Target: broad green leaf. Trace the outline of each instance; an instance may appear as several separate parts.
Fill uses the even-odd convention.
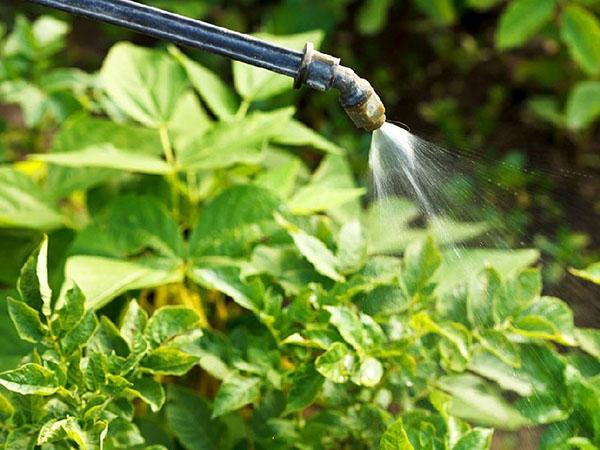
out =
[[[404,254],[404,269],[402,273],[402,279],[409,295],[413,296],[427,285],[438,268],[441,261],[441,256],[439,251],[432,238],[429,237],[425,239],[411,243],[407,248]]]
[[[0,392],[0,419],[3,423],[7,423],[12,416],[15,412],[15,408],[7,398]]]
[[[165,393],[162,384],[150,376],[143,376],[133,381],[133,385],[131,389],[133,390],[135,394],[150,406],[152,411],[155,412],[159,411],[162,407],[165,401]]]
[[[295,189],[297,179],[302,169],[302,160],[295,158],[286,163],[277,166],[266,170],[259,174],[254,181],[254,184],[270,191],[279,197],[284,200],[288,199]]]
[[[255,284],[244,283],[240,278],[240,272],[238,268],[232,267],[194,267],[189,272],[189,277],[205,288],[220,291],[233,299],[238,304],[243,307],[252,311],[257,312],[261,309],[262,303],[262,290],[260,286]]]
[[[499,275],[492,269],[486,269],[473,279],[472,278],[469,288],[469,293],[467,303],[467,312],[469,320],[475,327],[490,327],[493,323],[493,313],[495,303],[499,301],[498,298],[501,287],[501,281]]]
[[[145,443],[145,440],[136,424],[133,423],[126,419],[118,417],[110,422],[107,434],[107,440],[111,446],[111,444],[118,448],[135,448]]]
[[[528,420],[522,416],[519,412],[503,399],[500,394],[472,375],[455,375],[441,378],[438,383],[441,388],[452,395],[451,414],[481,425],[498,427],[509,430],[514,430],[528,424]]]
[[[337,257],[339,270],[344,273],[353,272],[359,269],[365,264],[367,257],[367,245],[360,222],[356,218],[355,220],[345,223],[339,231],[337,239]]]
[[[90,310],[81,318],[79,322],[74,325],[61,340],[61,345],[64,353],[68,355],[75,351],[79,347],[85,345],[95,331],[98,325],[98,321],[94,312]]]
[[[143,336],[145,331],[148,319],[147,313],[143,310],[135,300],[129,302],[121,320],[121,325],[119,330],[120,334],[128,344],[130,349],[134,352],[138,351],[140,345],[145,348],[145,342],[139,342],[144,340]]]
[[[579,277],[592,282],[596,284],[600,284],[600,262],[591,265],[585,269],[582,270],[570,269],[570,272]]]
[[[589,328],[575,328],[575,336],[579,345],[581,349],[598,359],[600,359],[600,330]]]
[[[399,253],[404,250],[411,240],[412,235],[404,231],[408,229],[410,222],[420,215],[419,210],[414,204],[403,198],[395,198],[391,199],[381,199],[377,200],[370,205],[363,217],[363,223],[368,243],[369,254],[379,254],[383,253],[390,254]],[[394,232],[390,232],[391,228]]]
[[[24,356],[30,353],[31,349],[31,345],[22,340],[16,331],[8,312],[8,304],[6,298],[7,292],[0,292],[0,371],[8,370],[17,366]],[[12,291],[10,295],[14,294]]]
[[[167,375],[174,375],[181,376],[188,372],[198,361],[196,357],[183,352],[175,348],[161,347],[146,355],[141,362],[141,366],[153,373]]]
[[[237,91],[242,97],[248,101],[252,101],[263,100],[291,89],[293,86],[293,79],[267,70],[254,67],[240,62],[234,61],[233,65],[234,83]],[[301,52],[307,42],[313,42],[317,48],[324,37],[322,31],[311,31],[306,33],[284,36],[279,36],[262,33],[255,35],[258,38],[280,46]]]
[[[520,357],[518,347],[512,342],[500,331],[492,329],[486,329],[488,330],[483,330],[479,337],[481,345],[488,351],[493,354],[507,364],[513,367],[517,367],[520,366]]]
[[[262,159],[264,146],[270,141],[285,127],[294,113],[294,108],[285,108],[267,112],[255,112],[240,120],[228,122],[218,122],[203,135],[199,138],[190,140],[183,148],[178,149],[177,160],[180,167],[186,170],[215,169],[226,168],[236,164],[256,164]]]
[[[234,374],[225,379],[219,388],[215,398],[213,407],[212,418],[218,417],[241,408],[246,405],[254,402],[258,399],[260,392],[260,379],[256,378],[246,378]]]
[[[46,331],[40,320],[39,313],[24,302],[9,298],[7,300],[8,310],[11,319],[20,338],[28,342],[35,343],[42,341],[46,335]]]
[[[64,306],[58,310],[58,316],[59,321],[62,332],[65,332],[73,328],[80,320],[83,316],[85,311],[85,298],[80,288],[76,285],[66,293]]]
[[[239,256],[245,255],[248,247],[268,236],[270,224],[274,224],[273,213],[281,209],[281,200],[275,195],[269,191],[252,185],[239,185],[230,188],[218,195],[204,208],[198,221],[193,227],[189,241],[189,253],[192,258],[199,258],[206,255]]]
[[[32,363],[27,363],[16,369],[0,373],[0,384],[10,391],[25,395],[35,395],[46,396],[54,394],[59,388],[58,381],[54,373],[42,366]]]
[[[515,370],[515,366],[511,365],[497,357],[497,351],[491,352],[480,349],[475,351],[473,356],[469,364],[469,369],[479,375],[495,382],[505,391],[512,391],[524,397],[528,397],[535,393],[534,381],[524,371]],[[519,364],[520,362],[520,352],[519,354]]]
[[[456,19],[456,12],[452,0],[416,0],[417,7],[437,23],[444,25],[451,25]]]
[[[459,440],[452,448],[452,450],[487,450],[490,448],[492,441],[492,430],[481,428],[475,428],[462,436]]]
[[[327,351],[319,356],[315,362],[315,366],[318,372],[326,378],[335,383],[344,383],[349,380],[352,374],[356,369],[357,363],[355,354],[344,344],[340,342],[335,342],[329,347]]]
[[[277,220],[280,225],[285,228],[288,233],[293,239],[296,246],[300,252],[315,268],[319,273],[336,281],[344,281],[344,277],[337,270],[337,260],[335,256],[322,241],[315,237],[308,234],[296,226],[287,221],[278,215]]]
[[[293,372],[288,376],[288,381],[290,385],[289,391],[287,396],[286,411],[288,413],[302,410],[310,405],[315,399],[321,390],[325,379],[317,372],[312,364],[308,364],[302,366]]]
[[[50,230],[62,227],[64,220],[55,205],[33,180],[27,176],[11,168],[3,167],[0,170],[0,227],[12,227],[43,230]]]
[[[582,129],[592,124],[600,115],[600,81],[582,81],[575,85],[571,91],[568,98],[566,108],[566,117],[568,128],[577,129]]]
[[[473,278],[479,273],[482,267],[490,267],[496,270],[501,277],[505,278],[536,262],[539,257],[539,251],[531,249],[519,250],[475,249],[465,249],[457,252],[449,251],[444,253],[441,264],[432,279],[437,283],[436,291],[439,295],[443,295],[453,290],[456,286]]]
[[[346,150],[331,142],[302,123],[302,122],[293,119],[288,122],[285,128],[281,129],[278,135],[274,136],[273,141],[278,144],[293,146],[306,146],[329,153],[340,155],[344,154]]]
[[[182,66],[185,70],[191,83],[211,111],[221,120],[229,120],[233,119],[240,106],[240,101],[232,90],[223,82],[221,78],[198,63],[190,59],[175,47],[170,47],[169,51]]]
[[[357,351],[361,351],[365,350],[365,339],[363,325],[357,313],[348,307],[344,306],[326,306],[325,308],[331,315],[329,320],[332,325],[336,327],[343,339]]]
[[[190,89],[185,92],[178,103],[174,111],[168,126],[168,132],[167,134],[170,139],[171,146],[177,149],[187,146],[189,142],[193,141],[204,135],[208,130],[214,126],[214,123],[204,109],[195,93]],[[191,122],[194,126],[190,127]]]
[[[590,75],[596,75],[600,73],[600,23],[598,19],[584,7],[573,4],[569,4],[564,9],[561,15],[561,20],[560,31],[562,40],[565,42],[573,58],[581,67],[584,71]]]
[[[114,354],[121,357],[126,357],[129,353],[129,349],[127,343],[120,334],[119,331],[113,322],[107,316],[102,316],[97,330],[88,344],[87,349],[91,351],[109,355],[114,353]]]
[[[121,109],[133,119],[151,128],[157,128],[169,122],[176,107],[177,103],[187,87],[187,80],[183,69],[165,52],[147,49],[127,43],[119,43],[111,48],[104,62],[100,75],[103,86],[111,100]]]
[[[145,331],[145,335],[153,347],[156,347],[176,336],[186,333],[192,330],[198,326],[199,318],[196,312],[190,308],[179,306],[166,306],[157,310],[148,321]]]
[[[380,32],[388,18],[388,11],[392,4],[391,0],[368,0],[362,4],[357,17],[357,22],[358,28],[362,34],[370,35]]]
[[[74,417],[64,419],[55,419],[45,423],[40,430],[37,439],[37,445],[42,445],[62,440],[67,438],[67,428],[73,436],[74,440],[80,447],[87,448],[85,443],[80,434],[81,430]],[[79,432],[77,433],[72,433],[76,428]]]
[[[561,111],[562,107],[556,97],[552,96],[532,96],[527,103],[528,109],[537,117],[550,123],[559,128],[564,126],[565,118]]]
[[[391,425],[384,433],[379,444],[379,450],[415,450],[407,435],[402,419],[399,419]]]
[[[309,184],[299,189],[289,201],[288,206],[292,213],[299,215],[308,215],[313,213],[327,210],[338,207],[361,197],[366,191],[361,188],[341,188],[337,189],[317,184]]]
[[[61,166],[78,168],[81,167],[93,167],[151,174],[166,174],[171,170],[169,165],[158,156],[148,155],[125,150],[116,147],[110,143],[82,148],[81,150],[61,153],[51,153],[30,155],[30,158],[39,161],[43,161]]]
[[[224,441],[226,441],[223,424],[219,421],[211,418],[211,410],[206,400],[195,391],[171,383],[168,388],[166,411],[166,420],[173,433],[181,444],[188,450],[219,450],[225,448],[229,448]]]
[[[521,45],[528,41],[534,35],[550,20],[554,12],[556,5],[556,0],[512,0],[502,13],[496,33],[496,44],[499,49],[506,49],[516,47]]]
[[[367,387],[375,387],[381,380],[384,373],[384,368],[380,361],[372,357],[367,357],[362,360],[354,377],[353,375],[352,381],[357,384]]]
[[[72,252],[78,254],[87,254],[118,257],[123,258],[129,256],[136,256],[148,250],[152,250],[157,256],[165,257],[165,264],[170,263],[174,269],[182,262],[178,261],[184,253],[184,243],[177,223],[164,205],[152,197],[134,196],[124,196],[113,201],[95,222],[79,233]]]
[[[547,339],[553,340],[561,344],[572,346],[577,344],[574,335],[574,330],[573,313],[566,303],[554,297],[542,297],[528,308],[513,322],[516,332],[532,338]]]
[[[411,317],[410,324],[419,334],[424,335],[430,333],[434,333],[446,339],[453,345],[454,345],[462,357],[467,361],[470,354],[470,335],[465,327],[457,323],[437,323],[425,312],[415,314]]]
[[[166,267],[159,264],[148,264],[124,261],[110,258],[91,256],[73,256],[68,258],[65,268],[65,277],[80,287],[86,297],[86,307],[96,309],[100,308],[119,295],[130,290],[154,287],[166,284],[179,282],[183,280],[183,273],[168,265]],[[70,286],[66,283],[62,291],[66,291]]]

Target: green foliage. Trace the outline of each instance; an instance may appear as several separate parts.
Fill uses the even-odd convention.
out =
[[[292,87],[289,79],[235,63],[232,69],[234,91],[218,75],[176,49],[153,50],[119,42],[110,50],[98,75],[86,75],[87,86],[68,84],[64,89],[79,105],[62,115],[42,113],[44,120],[28,124],[51,134],[49,147],[37,148],[25,163],[6,163],[0,170],[0,228],[28,230],[24,245],[0,234],[0,238],[30,257],[24,261],[14,258],[12,272],[24,265],[9,298],[0,304],[0,336],[20,337],[24,344],[1,346],[0,448],[67,448],[304,449],[373,448],[490,449],[492,428],[509,429],[550,424],[543,438],[546,449],[600,444],[596,422],[600,342],[597,330],[575,327],[571,309],[561,300],[543,295],[538,251],[450,247],[453,243],[470,242],[490,230],[488,223],[463,223],[441,217],[429,224],[414,205],[402,198],[364,204],[346,151],[301,123],[287,102]],[[507,8],[501,47],[524,45],[549,19],[547,3],[519,2]],[[3,45],[33,68],[58,49],[63,34],[56,32],[56,40],[32,47]],[[454,23],[460,14],[456,3],[416,2],[438,26]],[[585,127],[597,117],[585,91],[567,110],[569,126]],[[306,40],[321,41],[321,32],[279,38],[298,50]],[[4,44],[26,35],[34,25],[20,19]],[[575,273],[596,282],[598,272],[594,266]],[[468,1],[469,8],[493,8],[495,1]],[[391,2],[369,3],[383,17]],[[10,79],[38,83],[23,70]],[[362,22],[366,32],[374,32],[378,24]],[[40,108],[39,103],[27,101],[22,110]],[[40,232],[52,232],[49,240],[40,238]],[[538,6],[533,16],[523,9]],[[50,38],[50,30],[35,38]]]

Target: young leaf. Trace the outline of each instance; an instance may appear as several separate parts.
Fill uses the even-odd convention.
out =
[[[490,448],[492,440],[492,430],[481,428],[475,428],[462,436],[451,450],[487,450]]]
[[[34,309],[42,311],[47,318],[51,313],[51,301],[52,293],[48,284],[47,265],[47,238],[46,236],[39,246],[29,257],[27,261],[21,270],[21,274],[18,281],[17,288],[23,300]]]
[[[402,278],[405,286],[410,296],[414,295],[426,286],[441,262],[441,256],[432,238],[428,237],[427,239],[412,243],[406,250],[404,256],[404,270],[402,273]]]
[[[7,299],[8,311],[12,321],[18,333],[20,338],[28,342],[35,343],[39,342],[46,336],[46,331],[40,320],[39,313],[24,302],[9,298]]]
[[[581,67],[584,71],[590,75],[596,75],[600,73],[600,23],[597,18],[584,7],[573,4],[569,4],[564,9],[561,15],[561,20],[560,31],[562,40],[565,42],[573,58]]]
[[[225,379],[219,389],[215,398],[213,407],[212,418],[218,417],[240,408],[250,403],[254,402],[258,399],[260,392],[260,379],[256,378],[246,378],[234,374]]]
[[[330,323],[336,327],[341,335],[347,343],[351,345],[355,350],[360,351],[364,350],[365,343],[363,326],[357,313],[348,307],[342,306],[335,307],[333,306],[326,306],[325,308],[330,314]]]
[[[571,91],[568,98],[566,108],[566,118],[569,128],[578,130],[585,128],[592,124],[600,115],[600,81],[582,81],[575,85]]]
[[[288,413],[302,410],[311,404],[319,393],[325,380],[315,369],[311,363],[303,366],[293,372],[288,377],[288,381],[290,385],[289,391],[287,396],[286,411]]]
[[[302,123],[302,122],[292,119],[280,133],[274,137],[274,142],[284,145],[297,146],[306,146],[332,154],[343,155],[346,151],[332,142],[331,142]]]
[[[150,406],[152,411],[155,412],[159,411],[162,407],[165,401],[165,393],[162,384],[150,376],[144,376],[135,380],[134,380],[132,388],[135,394]]]
[[[338,253],[337,251],[338,266],[342,272],[352,272],[361,268],[366,261],[367,255],[367,249],[366,242],[360,222],[357,219],[352,221],[345,223],[340,230],[338,235],[337,242]]]
[[[379,449],[382,450],[415,450],[408,437],[402,419],[399,419],[391,425],[385,432],[380,440]]]
[[[57,391],[59,387],[57,378],[53,372],[38,364],[31,363],[27,363],[13,370],[0,373],[0,385],[11,391],[26,395],[35,395],[46,396],[51,395]]]
[[[0,422],[5,423],[12,417],[15,412],[15,408],[7,398],[0,392]]]
[[[141,366],[147,369],[153,373],[167,375],[176,375],[180,376],[186,373],[198,362],[198,358],[183,352],[175,348],[164,347],[160,347],[147,355],[141,362]]]
[[[151,128],[157,128],[166,124],[170,121],[179,99],[183,94],[188,85],[184,70],[177,64],[164,52],[146,49],[127,43],[117,43],[109,52],[104,62],[100,75],[105,91],[115,104],[133,119]]]
[[[575,345],[573,314],[570,308],[562,301],[553,297],[542,297],[528,308],[514,321],[515,331],[526,336],[542,339],[550,339],[562,344],[571,346]]]
[[[145,330],[145,334],[152,346],[156,347],[176,336],[183,334],[197,327],[198,326],[199,318],[196,312],[189,308],[178,306],[165,306],[155,312],[148,322]]]
[[[329,349],[318,357],[315,362],[315,366],[318,372],[326,378],[335,383],[344,383],[349,380],[350,376],[356,369],[356,357],[352,351],[344,344],[340,342],[334,342]]]
[[[143,310],[135,300],[129,302],[121,321],[120,334],[129,346],[130,350],[135,352],[145,345],[140,342],[143,338],[148,319],[147,313]]]
[[[499,49],[506,49],[519,46],[523,44],[527,41],[545,25],[551,18],[556,6],[556,0],[512,0],[502,14],[499,23],[496,34],[496,44]]]
[[[293,213],[299,215],[307,215],[341,206],[353,200],[360,198],[366,191],[361,188],[333,188],[317,184],[309,184],[299,189],[293,197],[288,201],[288,206]]]
[[[75,284],[66,294],[64,306],[58,311],[58,316],[61,328],[64,333],[70,330],[78,323],[83,316],[85,311],[85,298],[80,288]]]
[[[75,351],[77,348],[85,345],[94,333],[98,325],[98,321],[95,314],[92,310],[88,310],[76,325],[67,332],[65,336],[61,340],[61,344],[63,352],[68,355]]]

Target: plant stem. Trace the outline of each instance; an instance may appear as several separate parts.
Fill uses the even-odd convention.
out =
[[[245,117],[248,111],[251,104],[251,101],[248,99],[243,99],[237,112],[235,116],[235,120],[239,120]]]
[[[173,207],[174,214],[177,219],[179,216],[179,195],[177,183],[177,172],[174,151],[169,135],[167,126],[163,123],[159,128],[159,132],[161,143],[166,161],[170,168],[167,178],[170,185]]]

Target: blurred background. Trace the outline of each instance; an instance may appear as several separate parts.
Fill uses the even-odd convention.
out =
[[[581,268],[600,258],[600,23],[600,0],[530,0],[526,1],[476,0],[236,0],[147,0],[146,3],[243,32],[265,32],[285,35],[321,29],[324,39],[320,50],[342,58],[343,63],[371,81],[386,104],[389,119],[404,123],[412,132],[459,155],[453,169],[449,207],[457,211],[470,210],[483,203],[494,206],[481,209],[481,218],[501,218],[508,244],[517,247],[535,246],[542,249],[547,290],[572,301],[579,325],[600,325],[599,295],[591,285],[569,276],[568,267]],[[4,0],[0,6],[0,32],[11,30],[16,39],[27,40],[27,21],[48,13],[71,23],[64,48],[43,48],[29,55],[35,62],[26,67],[32,79],[51,67],[79,67],[88,71],[97,71],[108,49],[119,39],[152,46],[165,44],[117,28],[53,12],[22,0]],[[357,132],[339,106],[334,93],[320,94],[304,90],[284,94],[272,101],[289,104],[290,98],[299,105],[300,119],[324,135],[350,150],[357,177],[368,184],[367,157],[371,135]],[[19,98],[3,98],[0,86],[0,160],[17,161],[33,148],[43,146],[43,135],[30,131],[69,115],[68,100],[52,117],[36,118],[19,108]],[[198,52],[187,52],[231,82],[230,63],[225,59]],[[0,63],[0,80],[10,78],[6,64]],[[452,185],[461,195],[452,196]]]

